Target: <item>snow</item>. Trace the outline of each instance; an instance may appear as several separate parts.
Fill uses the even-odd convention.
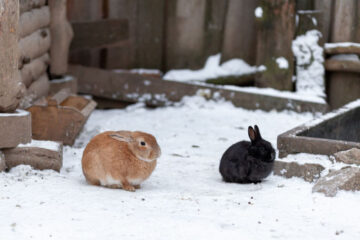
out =
[[[21,109],[17,109],[14,113],[0,113],[0,117],[8,117],[21,116],[25,116],[29,115],[29,112]]]
[[[277,135],[313,118],[313,114],[307,113],[298,114],[290,111],[276,112],[252,111],[236,108],[228,102],[207,101],[200,97],[187,98],[174,106],[164,108],[148,109],[141,104],[132,105],[122,110],[96,110],[90,117],[74,147],[64,147],[64,163],[61,172],[32,170],[29,166],[19,166],[6,173],[0,173],[0,225],[1,239],[128,239],[241,239],[255,240],[260,239],[310,239],[359,239],[360,205],[360,193],[340,191],[335,198],[328,198],[319,193],[311,194],[312,184],[297,178],[286,179],[271,174],[263,183],[243,185],[226,183],[222,181],[218,171],[219,160],[223,152],[232,144],[240,140],[248,139],[247,127],[258,123],[263,137],[276,146]],[[152,176],[134,193],[121,190],[92,186],[86,183],[81,170],[81,156],[86,143],[96,134],[110,129],[115,130],[121,129],[146,131],[155,135],[162,149],[162,155]],[[325,156],[303,155],[289,155],[285,160],[312,161],[323,162],[326,167],[334,166]]]
[[[279,68],[282,69],[288,69],[289,65],[289,64],[286,58],[282,57],[280,57],[276,59],[276,61],[278,65]]]
[[[360,43],[346,42],[341,42],[339,43],[325,43],[325,48],[328,49],[339,47],[359,47],[360,49]]]
[[[320,31],[314,30],[310,30],[304,35],[299,36],[293,41],[292,45],[292,49],[297,62],[296,69],[297,74],[296,89],[297,93],[301,95],[307,95],[312,96],[325,97],[325,89],[324,78],[325,72],[324,65],[323,48],[318,45],[318,42],[321,35]]]
[[[232,59],[223,63],[220,66],[221,54],[215,54],[217,55],[210,56],[207,60],[203,69],[197,70],[190,70],[186,69],[176,70],[172,70],[166,73],[163,78],[165,80],[169,80],[186,82],[193,81],[204,81],[208,79],[229,76],[234,76],[234,75],[238,76],[246,74],[249,74],[264,70],[264,66],[257,67],[248,65],[246,62],[241,59]]]
[[[263,14],[263,9],[261,7],[257,7],[255,10],[255,14],[256,18],[262,18]]]
[[[133,73],[142,74],[149,74],[160,75],[161,77],[162,73],[160,70],[154,69],[144,69],[138,68],[140,69],[123,70],[125,69],[114,69],[113,71],[117,73],[129,72]]]
[[[61,148],[61,144],[57,142],[51,141],[37,140],[33,140],[29,143],[25,144],[20,144],[16,147],[24,148],[23,147],[27,148],[29,147],[33,147],[42,148],[54,151],[59,151]]]

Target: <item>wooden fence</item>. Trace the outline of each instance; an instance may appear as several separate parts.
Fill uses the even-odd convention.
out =
[[[360,1],[354,0],[190,0],[68,0],[68,16],[71,21],[79,21],[112,18],[128,19],[129,25],[129,39],[104,49],[75,51],[71,53],[70,62],[83,65],[108,69],[123,69],[140,68],[159,69],[165,72],[171,69],[177,69],[184,68],[197,69],[203,66],[208,56],[218,53],[222,53],[221,62],[234,58],[240,58],[252,65],[264,64],[268,67],[267,62],[275,57],[285,56],[290,64],[287,72],[281,71],[269,76],[258,77],[255,84],[262,87],[272,87],[284,90],[293,90],[291,77],[294,73],[293,58],[291,48],[291,43],[295,36],[296,31],[295,14],[301,10],[320,10],[321,14],[318,19],[324,42],[360,42]],[[359,74],[351,74],[346,77],[351,87],[345,90],[339,85],[344,84],[338,78],[334,72],[327,76],[327,91],[333,93],[334,98],[341,94],[355,98],[360,92]],[[263,21],[255,17],[255,8],[261,6],[264,11]],[[330,101],[336,101],[329,96]]]

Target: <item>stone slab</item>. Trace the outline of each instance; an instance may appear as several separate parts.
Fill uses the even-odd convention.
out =
[[[324,193],[328,197],[332,197],[336,196],[336,195],[339,190],[354,191],[360,191],[360,168],[354,167],[346,167],[339,170],[331,171],[327,176],[321,177],[318,181],[313,187],[312,192],[317,192]]]
[[[15,148],[7,149],[3,150],[5,157],[6,164],[9,169],[22,164],[29,165],[36,169],[43,170],[47,169],[51,169],[59,172],[62,166],[62,160],[63,150],[62,152],[63,147],[62,143],[50,141],[41,141],[33,140],[28,144],[22,144]]]
[[[322,165],[318,164],[311,164],[307,163],[303,164],[299,164],[295,162],[291,162],[275,161],[273,171],[274,175],[286,177],[286,178],[299,177],[303,179],[308,182],[313,182],[321,177],[321,172],[325,169]]]

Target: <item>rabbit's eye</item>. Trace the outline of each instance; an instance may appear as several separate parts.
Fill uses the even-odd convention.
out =
[[[142,141],[139,143],[143,146],[147,145],[146,144],[144,141]]]

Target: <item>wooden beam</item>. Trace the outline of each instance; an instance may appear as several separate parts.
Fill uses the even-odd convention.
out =
[[[333,54],[356,54],[360,55],[360,44],[356,43],[345,43],[341,44],[337,43],[329,43],[325,44],[325,53],[330,55]]]
[[[325,69],[328,71],[334,71],[351,72],[360,73],[360,61],[341,60],[331,59],[327,59],[325,62]]]
[[[78,78],[78,82],[79,92],[105,98],[131,102],[143,101],[150,105],[157,106],[162,106],[180,101],[185,96],[204,95],[210,97],[220,97],[232,102],[236,106],[248,109],[261,109],[266,111],[290,109],[299,112],[304,112],[308,111],[315,112],[325,112],[327,109],[327,104],[308,101],[303,100],[299,98],[289,99],[285,97],[276,96],[273,94],[263,94],[242,89],[229,89],[212,85],[204,84],[199,84],[170,81],[128,73],[121,73],[76,65],[69,65],[70,74]]]
[[[127,40],[129,36],[129,30],[128,21],[123,19],[103,19],[105,20],[87,21],[80,21],[72,22],[72,27],[75,34],[70,47],[71,51],[83,49],[108,47],[112,45],[117,44],[122,41]]]

